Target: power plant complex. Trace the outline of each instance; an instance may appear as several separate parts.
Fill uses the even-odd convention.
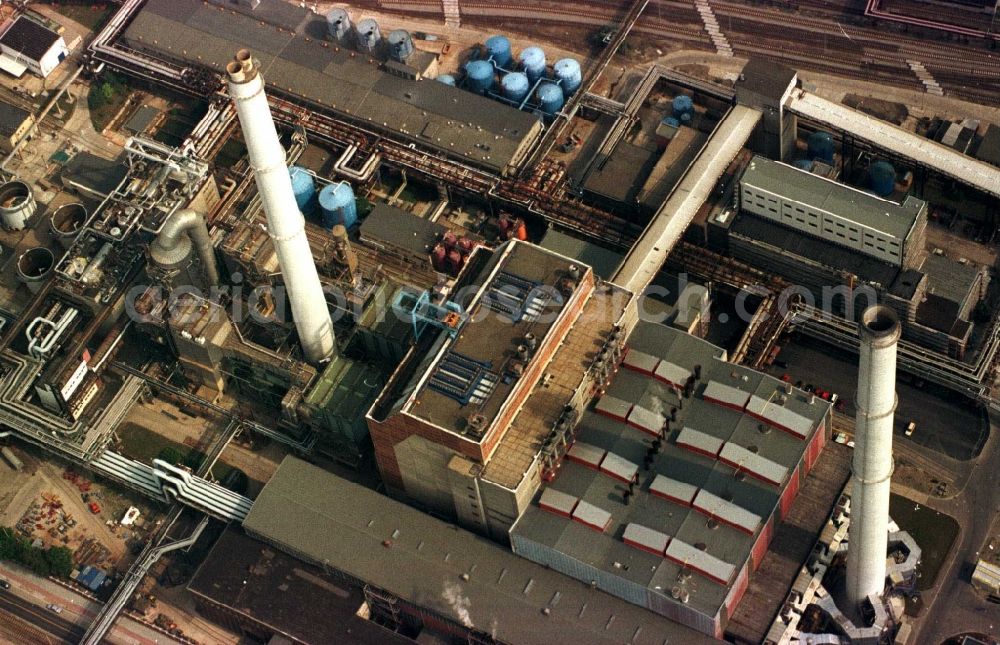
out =
[[[430,3],[329,7],[279,0],[129,0],[111,5],[95,33],[64,45],[56,12],[10,6],[0,36],[25,20],[63,55],[35,70],[21,53],[0,52],[0,69],[45,92],[38,110],[0,109],[0,246],[9,269],[0,286],[0,436],[14,487],[72,491],[71,500],[42,489],[9,532],[27,548],[74,552],[64,588],[83,585],[101,599],[86,627],[53,619],[30,629],[83,643],[119,642],[122,627],[205,643],[212,631],[173,604],[178,594],[233,638],[275,643],[836,643],[907,644],[954,623],[933,585],[955,590],[950,547],[930,529],[958,495],[979,495],[984,514],[995,508],[979,469],[993,463],[990,429],[1000,334],[994,271],[1000,168],[989,161],[995,127],[971,118],[933,126],[929,117],[879,118],[889,101],[853,108],[763,55],[738,64],[715,16],[730,3],[695,2],[717,56],[705,67],[634,62],[653,32],[648,1],[629,2],[612,21],[581,9],[590,37],[571,51],[535,32],[478,33],[460,18],[507,10],[443,0],[444,26],[427,21]],[[988,541],[974,583],[997,598]],[[0,486],[0,501],[24,501]]]

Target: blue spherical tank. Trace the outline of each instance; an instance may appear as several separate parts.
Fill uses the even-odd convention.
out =
[[[672,110],[674,118],[681,120],[685,114],[690,118],[693,111],[693,102],[692,98],[686,95],[677,95],[672,102]]]
[[[680,123],[685,125],[689,125],[692,119],[692,114],[689,112],[685,112],[679,115],[679,119]]]
[[[347,44],[347,39],[351,32],[351,22],[349,14],[345,9],[339,8],[335,8],[328,12],[326,18],[329,38],[334,41],[341,44]]]
[[[465,67],[468,88],[472,91],[482,94],[492,89],[494,82],[494,68],[492,64],[487,61],[478,60],[467,63]]]
[[[553,75],[555,79],[559,81],[565,96],[571,96],[580,86],[582,82],[582,72],[580,64],[577,60],[570,58],[565,58],[556,62],[553,67]]]
[[[303,168],[299,166],[292,166],[288,169],[297,205],[300,211],[305,214],[311,213],[315,207],[315,182],[313,176]]]
[[[817,131],[810,135],[807,141],[808,155],[810,159],[818,159],[828,164],[832,163],[834,159],[835,145],[832,134],[824,131]]]
[[[390,56],[395,60],[399,62],[405,62],[413,52],[414,47],[409,31],[398,29],[390,32],[387,39],[389,46]]]
[[[811,172],[815,163],[809,159],[797,159],[792,164],[794,167],[807,172]]]
[[[510,100],[518,104],[522,102],[528,94],[530,90],[530,85],[527,77],[524,73],[516,72],[512,72],[503,77],[501,84],[504,96]]]
[[[511,44],[508,38],[502,35],[495,35],[488,38],[485,42],[485,58],[491,58],[498,67],[509,68],[512,58]]]
[[[338,224],[349,228],[357,222],[356,200],[351,186],[345,182],[340,183],[327,185],[319,193],[319,204],[322,214],[322,224],[325,228],[329,229]]]
[[[374,19],[368,18],[361,20],[356,27],[358,48],[361,52],[371,55],[375,55],[381,43],[381,33],[378,24]]]
[[[456,80],[454,76],[449,74],[441,74],[436,77],[437,81],[446,85],[452,86],[456,86]]]
[[[884,197],[892,194],[895,190],[896,172],[892,164],[886,161],[877,161],[870,166],[868,175],[869,185],[870,189],[878,195]]]
[[[523,70],[527,76],[529,81],[532,85],[545,75],[546,69],[546,60],[544,51],[535,45],[522,50],[519,57]]]
[[[675,127],[675,128],[680,126],[680,121],[672,116],[669,116],[662,119],[662,123],[668,126]]]
[[[542,111],[551,116],[561,109],[564,103],[564,95],[561,87],[555,84],[546,82],[539,85],[536,95],[539,104]]]

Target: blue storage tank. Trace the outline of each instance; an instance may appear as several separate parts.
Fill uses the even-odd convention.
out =
[[[449,74],[441,74],[436,77],[437,81],[450,86],[456,86],[456,80],[454,76]]]
[[[378,24],[374,19],[366,18],[359,22],[356,29],[358,46],[359,51],[371,55],[376,55],[381,41],[381,33]]]
[[[412,53],[414,48],[409,31],[398,29],[390,32],[388,40],[390,56],[395,60],[399,62],[405,62]]]
[[[540,47],[534,46],[530,46],[521,51],[519,58],[523,69],[532,85],[545,75],[546,69],[546,60],[544,51]]]
[[[577,60],[570,58],[565,58],[556,62],[553,67],[553,75],[556,80],[559,80],[565,96],[571,96],[580,86],[582,82],[582,72],[580,64]]]
[[[349,14],[345,9],[339,8],[335,8],[328,12],[326,18],[329,38],[337,43],[346,45],[351,31],[351,22]]]
[[[680,121],[672,116],[664,117],[661,122],[664,124],[675,128],[680,126]]]
[[[833,164],[835,148],[835,144],[831,133],[823,131],[817,131],[810,135],[807,141],[808,155],[810,159],[818,159],[828,164]]]
[[[891,195],[895,191],[896,172],[892,164],[884,160],[880,160],[872,164],[869,169],[868,177],[870,189],[878,195],[883,197]]]
[[[797,159],[792,164],[794,167],[807,172],[811,172],[815,163],[809,159]]]
[[[300,211],[305,214],[309,214],[315,209],[315,184],[314,177],[305,169],[299,166],[290,166],[289,173],[296,202]]]
[[[357,213],[356,202],[353,190],[349,184],[345,182],[327,185],[319,193],[319,204],[322,214],[322,225],[329,230],[339,223],[348,229],[357,222]]]
[[[530,85],[527,77],[524,73],[518,72],[513,72],[504,76],[501,82],[503,93],[505,97],[514,102],[519,103],[524,100],[530,90]]]
[[[693,100],[688,95],[677,95],[672,102],[672,106],[673,116],[681,121],[684,115],[688,115],[689,121],[693,110]]]
[[[545,83],[539,85],[536,96],[542,111],[551,116],[561,109],[564,103],[564,95],[561,87],[553,83]]]
[[[512,58],[511,44],[508,38],[502,35],[495,35],[488,38],[485,42],[485,58],[492,58],[495,64],[499,67],[509,69]]]
[[[472,91],[482,94],[492,89],[494,82],[494,69],[493,64],[487,61],[478,60],[467,63],[465,67],[468,88]]]
[[[693,115],[689,112],[685,112],[679,115],[679,119],[680,123],[685,125],[689,125]]]

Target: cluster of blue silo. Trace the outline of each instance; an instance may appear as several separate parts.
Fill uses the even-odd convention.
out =
[[[546,75],[546,59],[544,51],[539,47],[535,46],[531,46],[522,50],[519,56],[520,66],[531,84],[533,84]]]
[[[346,182],[341,182],[334,184],[329,184],[320,191],[318,201],[321,213],[323,226],[328,229],[339,224],[349,228],[357,222],[357,209],[355,196],[352,187]]]
[[[465,66],[466,80],[467,88],[472,91],[481,94],[492,91],[495,80],[495,68],[491,62],[484,60],[474,60],[469,62]]]
[[[504,97],[517,104],[519,104],[529,95],[531,84],[526,74],[519,72],[512,72],[505,75],[501,81],[501,85]]]
[[[570,96],[579,88],[582,83],[582,70],[580,64],[577,60],[570,58],[565,58],[556,62],[553,67],[553,78],[559,81],[565,95]]]
[[[291,166],[289,170],[293,191],[299,210],[306,215],[310,215],[315,210],[316,198],[315,181],[313,175],[303,168],[299,166]]]
[[[549,82],[544,82],[538,85],[536,96],[540,109],[547,115],[553,115],[563,107],[565,98],[562,88],[557,84]]]
[[[681,94],[675,97],[672,102],[672,115],[679,123],[686,124],[691,122],[694,110],[693,99],[689,96]]]
[[[500,35],[493,35],[485,41],[485,58],[490,59],[500,68],[509,69],[512,58],[512,54],[511,43],[507,37]]]
[[[453,75],[449,74],[441,74],[436,77],[437,81],[450,86],[456,86],[456,79]]]
[[[869,167],[868,178],[869,188],[878,195],[884,197],[891,195],[895,191],[896,171],[893,165],[887,161],[881,160],[875,162]]]
[[[817,131],[810,135],[807,140],[808,159],[819,160],[828,164],[832,164],[834,160],[835,144],[831,133],[823,131]]]

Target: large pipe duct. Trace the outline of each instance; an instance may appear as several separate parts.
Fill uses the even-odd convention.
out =
[[[852,469],[852,484],[847,571],[847,599],[852,610],[857,611],[863,601],[872,594],[881,596],[885,586],[890,492],[890,479],[893,472],[892,442],[893,422],[896,405],[895,385],[897,345],[900,335],[900,326],[895,311],[883,305],[876,305],[864,310],[859,328],[861,338],[858,385],[856,400],[856,430]]]
[[[150,248],[150,256],[157,265],[169,267],[184,261],[188,256],[192,242],[198,254],[210,286],[219,285],[219,275],[213,246],[204,215],[192,209],[183,209],[174,212],[165,222]]]
[[[257,186],[267,220],[268,230],[278,257],[299,337],[307,360],[314,363],[330,357],[336,348],[332,323],[313,257],[305,234],[304,219],[297,207],[286,162],[286,153],[281,145],[264,91],[263,80],[248,50],[241,50],[227,66],[230,95],[234,101]]]

